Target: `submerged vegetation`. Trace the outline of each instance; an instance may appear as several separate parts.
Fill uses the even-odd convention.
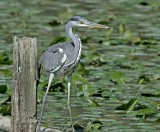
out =
[[[26,1],[22,0],[6,0],[0,2],[1,15],[0,34],[0,102],[1,103],[0,112],[4,115],[10,115],[11,108],[10,101],[12,81],[12,39],[15,35],[20,36],[30,36],[38,38],[38,57],[44,49],[50,45],[69,40],[65,34],[64,29],[64,25],[67,20],[74,15],[79,15],[84,16],[90,20],[112,27],[109,31],[101,31],[86,29],[80,29],[76,28],[74,32],[78,33],[82,39],[83,47],[83,51],[80,64],[75,74],[73,75],[71,100],[75,125],[77,132],[84,132],[127,131],[131,132],[138,131],[144,132],[149,131],[159,132],[160,126],[159,124],[160,120],[160,70],[160,32],[159,28],[160,16],[160,2],[152,0],[136,0],[132,1],[124,0],[115,1],[97,0],[76,1],[72,2],[68,0],[65,1],[39,0]],[[67,84],[65,79],[58,79],[53,82],[49,93],[47,106],[43,124],[48,127],[54,127],[66,131],[70,131],[70,120],[68,115],[68,111],[66,103],[67,95]],[[41,77],[38,96],[38,104],[40,105],[43,96],[46,89],[48,79],[45,75]],[[38,106],[38,117],[40,108]]]

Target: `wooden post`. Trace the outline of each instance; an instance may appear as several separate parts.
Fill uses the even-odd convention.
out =
[[[37,69],[37,53],[36,38],[32,38],[24,37],[21,39],[15,37],[14,41],[13,56],[13,84],[12,103],[12,108],[11,127],[11,131],[14,132],[35,132],[36,130],[37,123],[36,118],[37,114],[36,110],[37,96]]]

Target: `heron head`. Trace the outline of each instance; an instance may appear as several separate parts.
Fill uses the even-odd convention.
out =
[[[68,24],[70,24],[72,26],[85,27],[96,28],[100,28],[109,29],[109,27],[104,25],[98,24],[90,21],[83,17],[79,16],[75,16],[71,18],[68,22]]]

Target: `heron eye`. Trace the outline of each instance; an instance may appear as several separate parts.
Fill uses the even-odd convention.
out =
[[[80,24],[84,24],[84,22],[82,21],[80,21]]]

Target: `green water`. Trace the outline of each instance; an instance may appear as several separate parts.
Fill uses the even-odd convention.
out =
[[[159,122],[160,120],[160,97],[160,74],[159,70],[160,66],[160,20],[160,0],[107,0],[76,0],[72,2],[69,0],[53,1],[55,0],[34,0],[30,1],[20,0],[1,0],[0,5],[0,85],[7,85],[11,90],[12,68],[12,48],[13,44],[12,39],[15,36],[38,37],[38,56],[40,56],[41,52],[52,43],[60,36],[64,38],[66,34],[64,30],[64,24],[69,18],[75,15],[81,15],[92,21],[105,24],[113,28],[110,30],[104,30],[77,28],[74,30],[82,39],[83,45],[83,49],[80,66],[77,71],[73,76],[73,81],[71,99],[73,115],[73,119],[85,128],[89,132],[158,132],[160,128]],[[47,99],[46,111],[43,122],[43,126],[54,128],[65,131],[70,131],[70,120],[67,107],[67,88],[66,79],[64,82],[60,79],[54,81],[53,85],[58,83],[62,86],[52,87]],[[43,94],[42,90],[47,82],[47,77],[43,74],[39,88],[39,101]],[[139,102],[128,106],[125,110],[115,108],[128,102],[134,98]],[[1,104],[7,98],[10,90],[5,94],[0,94],[0,100]],[[100,121],[100,124],[95,125],[93,121]],[[40,105],[38,105],[38,118],[40,111]]]

